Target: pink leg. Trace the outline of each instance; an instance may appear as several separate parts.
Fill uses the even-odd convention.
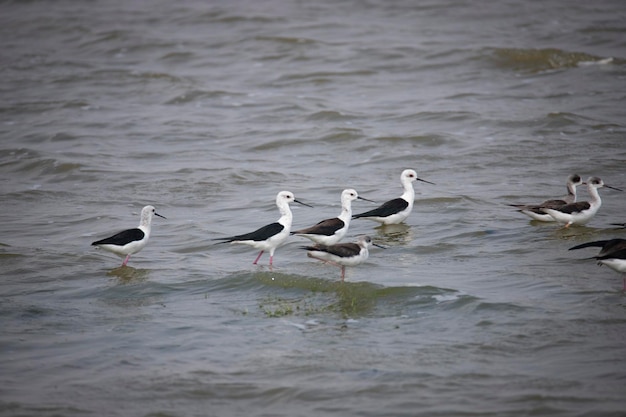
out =
[[[311,258],[316,259],[323,262],[324,264],[328,264],[336,266],[341,268],[341,277],[342,281],[344,281],[345,275],[345,266],[332,261],[327,260],[320,258],[317,257],[307,252],[307,256]]]
[[[326,264],[335,265],[333,266],[341,267],[341,265],[335,262],[328,260],[323,259],[310,254],[311,253],[307,253],[307,256],[311,258],[316,259]]]
[[[269,264],[270,268],[273,264],[273,255],[270,255]]]
[[[264,252],[265,251],[261,251],[253,263],[255,266],[259,260]]]
[[[131,255],[127,255],[125,259],[122,264],[122,266],[126,266],[129,260],[130,256]]]

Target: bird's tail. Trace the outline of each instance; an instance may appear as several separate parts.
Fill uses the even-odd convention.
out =
[[[604,247],[604,245],[609,241],[605,240],[600,240],[602,241],[597,241],[587,242],[570,248],[567,250],[574,250],[589,247]]]

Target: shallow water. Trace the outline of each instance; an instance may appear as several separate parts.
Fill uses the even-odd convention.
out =
[[[563,6],[562,2],[382,2],[354,1],[330,2],[74,2],[7,2],[0,6],[0,165],[2,282],[0,300],[0,414],[47,416],[333,415],[618,416],[624,411],[626,303],[619,274],[588,259],[595,250],[566,251],[577,243],[626,235],[609,223],[624,222],[624,193],[602,188],[603,207],[589,225],[564,230],[555,225],[531,222],[506,204],[563,196],[568,174],[599,175],[606,183],[626,190],[624,16],[622,1],[601,1]],[[350,187],[378,203],[401,195],[400,172],[407,167],[436,186],[417,182],[415,209],[404,225],[382,228],[365,220],[354,220],[348,238],[367,233],[387,249],[372,249],[368,263],[347,270],[346,283],[339,282],[339,268],[312,261],[300,247],[309,241],[294,237],[276,251],[274,268],[251,265],[257,252],[245,246],[215,245],[212,239],[250,231],[279,217],[274,202],[277,191],[288,190],[315,208],[293,205],[295,228],[338,215],[340,190]],[[123,269],[119,258],[91,247],[90,242],[137,224],[141,207],[152,203],[167,220],[154,218],[150,244]],[[354,213],[376,206],[357,200]]]

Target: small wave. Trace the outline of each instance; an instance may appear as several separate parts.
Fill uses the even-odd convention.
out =
[[[159,60],[170,62],[168,63],[185,63],[192,60],[195,56],[195,54],[191,52],[172,52],[164,54]]]
[[[532,73],[536,73],[545,71],[572,68],[582,65],[597,64],[608,64],[613,62],[612,58],[601,57],[579,52],[569,52],[554,48],[538,49],[498,48],[492,50],[492,58],[499,67]]]
[[[39,101],[25,101],[12,104],[9,106],[0,107],[0,113],[6,116],[10,116],[16,114],[39,114],[62,109],[88,109],[92,105],[88,102],[83,100],[69,100],[65,101],[57,100],[43,100]]]
[[[271,23],[278,22],[283,20],[283,18],[272,15],[221,15],[213,17],[212,21],[216,23],[222,23],[233,24],[243,22],[249,22],[264,23],[266,24]]]
[[[313,44],[318,43],[318,41],[311,39],[296,37],[272,36],[256,36],[254,40],[263,41],[268,41],[280,43],[291,44]]]
[[[606,65],[611,64],[615,61],[613,57],[608,57],[610,58],[606,58],[593,61],[583,61],[579,62],[578,66],[595,65]]]
[[[406,308],[418,307],[420,310],[440,305],[447,309],[453,309],[466,304],[467,300],[474,298],[449,289],[418,285],[385,286],[367,281],[354,282],[277,272],[267,271],[257,272],[237,272],[216,280],[198,282],[197,286],[204,292],[253,292],[257,294],[260,311],[268,317],[303,316],[311,317],[320,314],[339,314],[345,317],[357,317],[374,314],[393,315],[400,314]]]
[[[355,116],[345,114],[341,112],[335,111],[320,111],[313,113],[307,117],[308,120],[315,121],[333,121],[352,120],[356,118]]]
[[[81,169],[83,165],[78,163],[62,162],[55,159],[40,159],[22,164],[16,172],[25,173],[35,173],[39,176],[44,176],[64,174],[72,173]]]
[[[48,180],[56,182],[69,177],[85,168],[82,163],[64,161],[54,158],[49,158],[35,151],[27,149],[8,149],[0,152],[0,166],[4,171],[19,175],[22,178],[31,178],[39,182]],[[54,141],[71,141],[76,139],[73,135],[58,134],[48,139]]]
[[[301,144],[306,145],[308,141],[293,139],[279,139],[275,140],[268,140],[270,141],[260,143],[256,146],[250,147],[250,151],[255,152],[264,151],[268,151],[285,148],[289,149],[294,150],[296,145]]]
[[[380,142],[384,144],[393,145],[401,144],[405,142],[415,144],[432,147],[436,147],[450,144],[451,140],[447,137],[440,135],[432,134],[434,135],[392,136],[381,136],[373,138],[376,141]]]
[[[365,76],[375,75],[377,71],[363,70],[356,70],[358,71],[330,72],[322,71],[307,73],[288,74],[282,75],[275,80],[274,82],[278,84],[289,84],[309,81],[315,84],[324,84],[336,81],[340,78],[351,77],[356,76],[360,77]]]
[[[320,141],[324,142],[333,143],[345,143],[348,141],[355,139],[362,139],[364,136],[362,129],[350,128],[334,128],[331,133],[327,134],[320,138]]]
[[[163,80],[170,81],[173,83],[178,83],[182,82],[182,79],[176,76],[167,73],[150,71],[132,71],[129,75],[145,80]]]
[[[213,100],[217,98],[221,98],[222,99],[234,96],[240,96],[241,94],[219,90],[210,91],[200,90],[192,90],[185,93],[179,95],[170,99],[165,102],[166,105],[181,105],[190,103],[199,102],[206,100]]]

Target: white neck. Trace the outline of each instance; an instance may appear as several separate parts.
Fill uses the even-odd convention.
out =
[[[149,230],[151,226],[152,214],[150,211],[142,211],[141,216],[140,225],[139,223],[139,228],[144,228]]]
[[[576,202],[577,194],[575,185],[571,183],[568,183],[567,186],[568,191],[568,195],[572,197],[572,202]]]
[[[150,236],[151,231],[151,227],[152,213],[147,211],[146,212],[142,212],[141,220],[139,225],[138,228],[143,231],[146,237],[146,238]]]
[[[401,197],[402,198],[409,202],[409,206],[412,207],[415,197],[415,193],[412,182],[406,179],[403,179],[402,183],[404,188],[404,192]]]
[[[593,205],[599,205],[601,204],[601,200],[597,187],[595,187],[590,184],[589,186],[588,184],[588,193],[589,193],[591,197],[590,204]]]
[[[277,202],[277,206],[280,212],[281,216],[278,220],[278,223],[282,224],[283,226],[290,227],[292,222],[292,213],[291,211],[288,203],[284,201],[279,201],[281,202]]]
[[[340,219],[345,223],[349,222],[352,216],[351,201],[352,200],[345,198],[342,202],[342,210],[339,216],[337,217]]]

